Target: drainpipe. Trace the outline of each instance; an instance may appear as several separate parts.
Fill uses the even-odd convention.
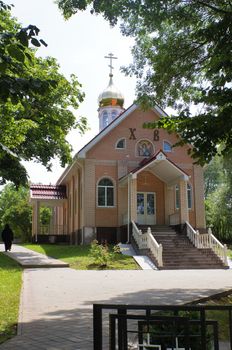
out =
[[[127,240],[126,244],[128,244],[130,241],[130,230],[131,214],[131,210],[130,206],[131,202],[131,174],[132,176],[131,172],[128,177],[128,212],[127,229]]]
[[[81,183],[80,181],[81,195],[81,215],[79,216],[80,218],[80,224],[79,222],[81,229],[81,245],[84,245],[84,169],[83,164],[79,163],[78,164],[78,165],[81,170],[80,175]],[[82,228],[81,226],[82,224]],[[80,211],[80,208],[79,209]]]

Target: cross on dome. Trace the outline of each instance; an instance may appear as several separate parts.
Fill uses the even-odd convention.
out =
[[[113,77],[113,75],[112,71],[114,68],[112,64],[112,60],[114,59],[118,59],[119,58],[115,57],[113,53],[109,53],[108,56],[103,57],[106,58],[110,60],[110,64],[109,65],[110,69],[110,73],[109,76],[112,77]]]
[[[114,119],[120,115],[124,110],[123,106],[124,102],[124,96],[114,84],[113,81],[113,60],[118,58],[113,55],[113,53],[109,53],[107,56],[103,56],[107,59],[109,59],[109,63],[110,72],[109,77],[110,77],[108,85],[99,96],[98,98],[99,110],[98,108],[99,116],[99,130],[101,130],[111,123]]]

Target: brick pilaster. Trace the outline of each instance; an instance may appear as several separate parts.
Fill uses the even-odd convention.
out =
[[[189,221],[188,200],[187,202],[187,184],[185,180],[180,180],[179,184],[180,188],[180,220],[181,224],[186,223],[184,222]]]
[[[137,178],[133,179],[131,179],[129,180],[131,191],[130,189],[131,196],[130,201],[131,219],[132,220],[136,222],[137,220]]]
[[[85,168],[84,172],[85,172],[84,193],[85,202],[84,203],[84,221],[83,225],[89,227],[94,227],[95,225],[95,217],[96,199],[96,195],[95,174],[95,167],[94,160],[90,160],[86,159],[85,164]]]
[[[203,169],[202,167],[198,165],[194,165],[194,180],[195,184],[194,189],[195,211],[196,215],[196,227],[199,229],[203,228],[204,229],[206,227],[205,218],[204,193],[204,184]]]

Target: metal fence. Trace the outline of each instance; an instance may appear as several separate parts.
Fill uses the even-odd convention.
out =
[[[170,305],[131,305],[93,304],[93,324],[94,350],[136,350],[216,350],[232,350],[232,305],[186,305],[182,306]]]

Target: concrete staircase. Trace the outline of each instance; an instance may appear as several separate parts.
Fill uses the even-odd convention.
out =
[[[158,243],[163,245],[163,265],[160,269],[170,270],[173,269],[221,269],[226,268],[223,263],[216,255],[211,249],[199,249],[195,248],[188,238],[184,235],[176,233],[171,227],[167,226],[155,225],[157,226],[150,226],[153,235]],[[142,232],[146,232],[148,226],[139,226]],[[152,260],[152,256],[148,250],[147,254]]]

